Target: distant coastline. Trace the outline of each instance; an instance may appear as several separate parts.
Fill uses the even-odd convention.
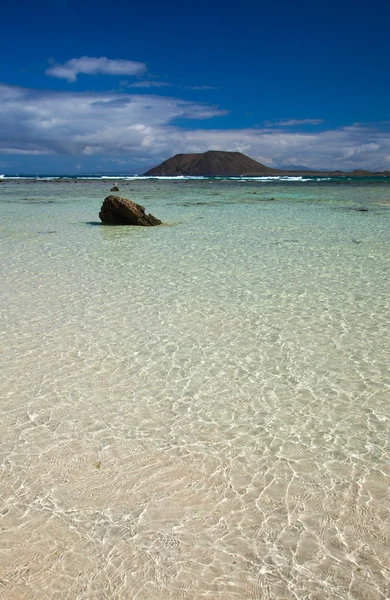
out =
[[[42,182],[49,181],[56,183],[64,182],[97,181],[106,181],[110,183],[114,180],[126,180],[130,181],[152,179],[197,180],[215,178],[219,179],[230,178],[245,180],[279,181],[324,181],[332,179],[347,179],[378,178],[383,179],[390,178],[390,171],[370,171],[362,169],[356,169],[352,171],[332,170],[311,170],[306,167],[282,169],[267,166],[239,152],[216,151],[212,150],[203,153],[183,154],[177,154],[142,174],[125,172],[50,174],[0,174],[0,184],[11,180],[18,181],[23,180],[31,182],[38,181]]]
[[[0,174],[0,183],[11,180],[70,182],[105,180],[109,182],[113,180],[142,180],[150,178],[165,179],[186,179],[231,178],[271,180],[318,180],[351,178],[390,178],[390,171],[370,171],[362,169],[356,169],[352,171],[332,170],[311,170],[306,167],[284,169],[269,167],[239,152],[215,151],[211,150],[203,153],[193,154],[178,154],[164,161],[160,164],[142,174],[131,172],[79,173],[57,174],[53,173],[39,174],[20,173],[16,174]]]
[[[103,174],[89,175],[72,174],[62,175],[53,174],[35,175],[5,175],[0,178],[0,187],[8,183],[18,184],[24,182],[29,184],[44,183],[60,184],[103,183],[111,185],[115,182],[140,182],[144,181],[177,182],[205,182],[213,180],[218,181],[234,181],[286,183],[323,183],[361,181],[379,182],[383,181],[390,182],[390,172],[312,172],[286,171],[278,175],[268,175],[246,174],[238,176],[221,176],[161,175],[129,175],[125,174],[112,176]]]

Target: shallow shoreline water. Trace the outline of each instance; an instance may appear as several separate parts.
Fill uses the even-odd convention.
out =
[[[1,289],[1,446],[2,450],[0,584],[7,599],[237,599],[384,600],[390,596],[389,507],[389,278],[390,186],[383,182],[332,182],[142,181],[119,181],[120,195],[133,199],[168,225],[154,228],[103,227],[96,217],[110,186],[106,181],[71,183],[3,181],[0,186],[2,284]]]

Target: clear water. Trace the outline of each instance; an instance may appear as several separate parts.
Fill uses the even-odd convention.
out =
[[[4,182],[0,184],[1,344],[1,392],[0,597],[10,600],[246,599],[383,600],[390,597],[389,490],[390,184],[309,184],[213,181],[132,181],[120,183],[121,194],[140,203],[167,224],[156,228],[103,227],[98,224],[98,212],[110,186],[104,182]]]

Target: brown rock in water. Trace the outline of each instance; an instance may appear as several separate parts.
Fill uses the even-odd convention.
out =
[[[119,191],[119,189],[117,185],[114,185],[111,189],[110,191],[112,192],[117,191],[115,192]]]
[[[147,215],[143,206],[139,205],[128,199],[113,195],[106,197],[100,210],[99,217],[104,224],[113,225],[153,226],[161,224],[162,222],[151,214]]]

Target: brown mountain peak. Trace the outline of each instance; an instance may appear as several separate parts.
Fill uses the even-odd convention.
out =
[[[183,154],[177,154],[144,174],[147,176],[178,176],[182,175],[193,176],[230,176],[253,175],[274,175],[281,174],[279,170],[270,168],[239,152],[232,152],[224,151],[210,150],[203,153]]]

